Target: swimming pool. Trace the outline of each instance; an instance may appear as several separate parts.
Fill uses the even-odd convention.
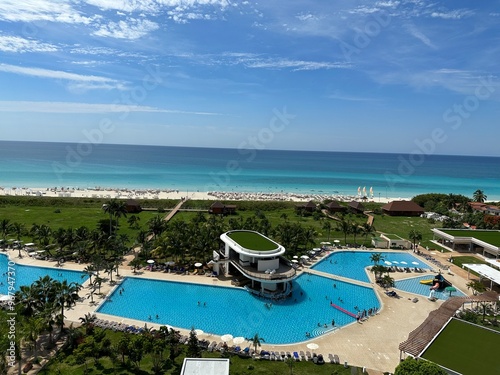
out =
[[[311,269],[331,274],[366,282],[370,282],[364,267],[374,265],[370,258],[373,254],[379,252],[357,251],[335,251],[311,267]],[[403,267],[416,267],[424,269],[431,269],[428,265],[421,260],[408,253],[390,252],[381,252],[383,260],[380,264],[385,265],[384,262],[391,262],[393,265]]]
[[[153,322],[188,329],[194,328],[218,335],[229,334],[235,336],[252,337],[256,332],[270,344],[286,344],[308,340],[306,332],[310,333],[312,338],[323,334],[332,330],[332,319],[337,327],[346,325],[355,321],[353,317],[330,306],[330,301],[350,312],[356,314],[356,307],[361,310],[375,307],[381,308],[373,289],[309,274],[303,274],[295,280],[292,297],[282,301],[275,301],[269,308],[269,301],[260,298],[242,289],[226,287],[127,277],[113,293],[108,300],[99,307],[98,312],[113,315],[145,321],[149,321],[150,317]],[[120,293],[121,287],[125,290]]]
[[[414,277],[406,279],[395,281],[395,288],[408,292],[424,296],[429,298],[430,290],[430,285],[422,284],[419,282],[422,280],[432,279],[436,274],[429,274],[425,276]],[[450,293],[444,290],[442,291],[435,291],[434,297],[440,300],[446,300],[450,297]],[[452,292],[451,297],[461,296],[465,296],[467,295],[457,289],[455,292]]]
[[[11,266],[14,270],[8,268],[9,266],[9,260],[7,254],[0,254],[0,294],[8,294],[8,277],[7,272],[10,271],[15,273],[11,276],[15,281],[15,287],[18,291],[21,285],[30,285],[41,277],[47,276],[60,281],[67,280],[68,283],[75,282],[81,284],[85,282],[88,277],[83,272],[77,271],[44,267],[23,265],[15,263],[15,264]]]

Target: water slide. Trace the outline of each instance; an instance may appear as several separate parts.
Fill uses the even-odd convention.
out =
[[[331,303],[331,306],[344,313],[354,318],[357,318],[357,315],[354,314],[337,305],[333,303]]]

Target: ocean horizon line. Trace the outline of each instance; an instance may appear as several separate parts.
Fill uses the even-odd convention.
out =
[[[191,148],[195,149],[212,150],[236,150],[234,151],[243,150],[247,151],[250,150],[276,152],[294,152],[317,153],[330,153],[353,154],[369,154],[392,155],[401,155],[408,156],[416,153],[410,152],[372,151],[353,151],[331,150],[315,150],[293,149],[282,149],[264,148],[260,149],[249,147],[250,148],[227,147],[203,146],[158,145],[152,144],[117,143],[112,143],[98,142],[94,143],[87,141],[53,141],[31,140],[0,140],[0,143],[4,142],[9,143],[27,143],[50,144],[79,145],[80,143],[91,144],[96,147],[101,146],[113,146],[138,147],[178,148],[187,149]],[[417,154],[422,154],[427,157],[438,156],[481,158],[496,158],[500,159],[500,155],[489,155],[463,154],[429,153],[421,152]]]

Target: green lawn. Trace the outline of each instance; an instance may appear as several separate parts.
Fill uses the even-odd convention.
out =
[[[474,238],[478,240],[486,242],[494,246],[500,247],[500,231],[494,231],[472,230],[460,230],[446,229],[441,231],[447,234],[451,235],[455,237],[461,237]]]
[[[500,374],[500,369],[498,358],[495,354],[495,350],[500,342],[500,333],[479,327],[460,320],[453,319],[445,328],[425,352],[422,357],[436,363],[466,375],[486,374],[491,375]]]
[[[268,239],[262,235],[258,233],[247,231],[236,231],[228,234],[228,236],[236,242],[241,246],[247,249],[252,250],[264,251],[275,250],[277,247],[276,243]]]

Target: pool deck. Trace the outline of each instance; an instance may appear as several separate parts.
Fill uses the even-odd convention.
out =
[[[378,314],[360,323],[353,323],[311,340],[289,345],[271,345],[263,343],[262,349],[278,351],[312,351],[305,346],[313,341],[320,347],[314,352],[328,357],[328,354],[337,354],[341,362],[368,368],[370,374],[379,374],[386,371],[393,372],[400,361],[399,344],[407,338],[409,333],[420,325],[427,317],[430,312],[438,308],[443,301],[431,302],[425,297],[397,290],[401,298],[388,297],[380,286],[374,284],[373,275],[368,271],[371,284],[363,283],[363,285],[371,285],[382,303],[382,307]],[[128,255],[119,270],[120,278],[112,277],[119,283],[123,277],[142,277],[163,280],[211,285],[220,285],[232,287],[230,278],[226,279],[195,275],[182,275],[153,271],[143,270],[139,273],[134,274],[131,268],[126,266],[132,257]],[[70,309],[65,311],[65,317],[68,324],[72,322],[78,325],[81,317],[88,313],[94,313],[105,297],[95,296],[93,305],[88,298],[88,280],[79,294],[84,298]],[[465,293],[470,294],[465,285],[468,281],[466,271],[453,266],[449,275],[444,270],[443,275],[456,287]],[[55,262],[40,260],[25,256],[21,259],[17,257],[17,250],[7,252],[12,260],[20,264],[49,267],[55,267]],[[96,313],[99,318],[143,327],[145,323],[149,327],[158,328],[158,324]],[[435,273],[429,271],[425,273],[416,273],[395,272],[390,275],[396,280],[428,274],[431,278]],[[67,262],[60,269],[68,269],[82,271],[87,265]],[[117,285],[102,283],[101,292],[106,295]],[[430,253],[443,263],[451,264],[445,261],[451,254]],[[203,334],[199,337],[212,341],[221,341],[219,335]],[[293,317],[288,321],[283,321],[283,330],[293,326]],[[423,257],[412,254],[430,266],[433,270],[438,271],[434,265],[425,261]],[[364,250],[365,251],[387,252],[386,249]],[[179,329],[184,335],[190,331],[184,329]],[[423,255],[429,254],[425,249],[420,249]],[[417,296],[418,302],[411,302]],[[339,279],[338,275],[330,277]],[[304,271],[299,269],[299,275]],[[459,253],[452,253],[455,257]]]

